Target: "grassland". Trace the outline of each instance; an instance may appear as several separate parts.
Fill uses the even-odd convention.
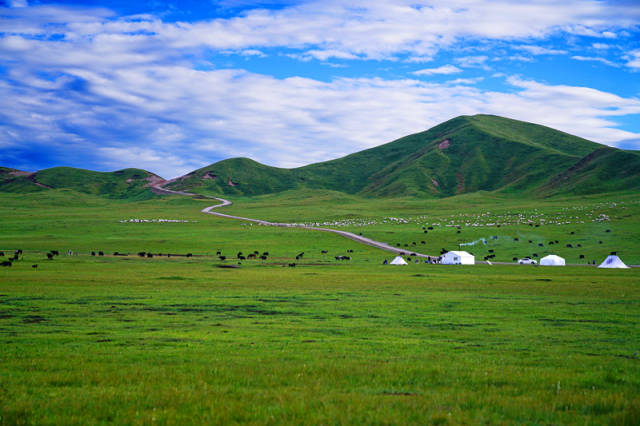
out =
[[[103,199],[62,189],[34,194],[0,196],[0,250],[24,249],[24,259],[0,270],[0,424],[201,423],[348,423],[467,424],[471,423],[582,424],[638,424],[640,420],[640,270],[600,270],[590,267],[544,268],[509,265],[461,267],[418,265],[396,268],[379,264],[388,254],[332,235],[301,230],[260,227],[200,214],[204,201],[172,197],[133,202]],[[590,230],[604,228],[602,237],[633,260],[637,253],[638,205],[634,193],[605,198],[556,199],[534,204],[486,194],[429,202],[410,199],[371,200],[327,192],[310,192],[239,200],[225,211],[270,220],[341,222],[340,227],[373,236],[391,235],[398,240],[426,239],[426,252],[470,234],[532,232],[546,240],[565,234],[591,251]],[[461,212],[482,216],[491,221],[509,211],[526,214],[534,208],[548,216],[574,206],[579,220],[608,211],[609,221],[533,227],[526,224],[454,228],[439,225],[424,235],[421,221],[436,223]],[[268,261],[218,260],[217,250],[231,256],[240,251],[270,251]],[[136,252],[193,253],[194,257],[137,257]],[[79,253],[47,260],[44,252],[53,249]],[[121,223],[128,219],[174,219],[182,222]],[[352,262],[336,262],[332,256],[354,250]],[[106,251],[107,256],[90,256],[91,251]],[[110,256],[115,251],[133,254],[125,257]],[[297,262],[293,257],[303,250],[306,256]],[[403,220],[385,224],[385,216]],[[239,268],[220,268],[221,263]]]
[[[600,262],[613,250],[630,264],[640,264],[640,197],[635,193],[621,193],[587,197],[569,197],[527,200],[509,195],[492,193],[478,193],[438,200],[422,200],[410,198],[365,199],[336,192],[311,190],[306,192],[292,191],[273,195],[240,199],[224,211],[241,216],[266,219],[272,221],[318,224],[357,233],[408,250],[437,255],[442,248],[453,250],[460,248],[471,252],[480,260],[491,254],[495,254],[495,261],[512,262],[514,257],[534,256],[540,258],[548,254],[555,254],[565,257],[568,263],[585,265],[589,262]],[[460,246],[476,241],[474,245]]]

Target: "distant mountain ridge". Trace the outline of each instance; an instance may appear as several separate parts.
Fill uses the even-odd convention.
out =
[[[262,195],[300,188],[327,189],[369,197],[407,196],[437,198],[478,191],[495,191],[537,197],[560,195],[576,195],[640,189],[640,153],[613,148],[543,126],[491,115],[459,116],[425,131],[333,160],[291,169],[271,167],[246,158],[232,158],[215,163],[166,182],[157,175],[141,169],[128,169],[104,173],[66,167],[58,167],[31,173],[0,167],[0,192],[30,192],[56,188],[66,188],[111,198],[151,198],[150,185],[163,183],[168,189],[213,195]]]
[[[169,183],[167,188],[216,195],[259,195],[303,187],[334,190],[365,196],[398,196],[443,197],[482,190],[521,193],[533,196],[548,196],[566,193],[573,194],[588,194],[640,188],[640,156],[637,152],[625,151],[599,144],[540,125],[490,115],[459,116],[425,131],[404,137],[392,142],[337,159],[292,169],[270,167],[246,158],[236,158],[220,161],[190,173]]]
[[[161,177],[144,170],[132,168],[111,172],[99,172],[68,167],[57,167],[46,169],[36,172],[27,172],[8,168],[0,167],[0,192],[35,192],[50,189],[71,189],[79,192],[102,196],[107,198],[118,199],[144,199],[154,197],[149,187],[153,184],[164,181]]]

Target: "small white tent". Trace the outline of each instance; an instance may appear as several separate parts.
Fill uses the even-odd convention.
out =
[[[392,265],[407,265],[407,263],[401,256],[397,256],[389,263]]]
[[[451,251],[444,254],[441,259],[440,264],[475,264],[475,260],[474,256],[469,253],[465,251]]]
[[[545,266],[565,266],[565,259],[559,256],[555,255],[549,255],[540,259],[540,260],[539,264]]]
[[[617,255],[613,254],[607,257],[598,267],[599,268],[630,268],[625,264],[624,264],[620,258]]]

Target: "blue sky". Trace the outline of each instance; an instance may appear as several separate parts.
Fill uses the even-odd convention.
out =
[[[640,7],[636,1],[567,0],[563,1],[456,0],[444,1],[400,0],[359,1],[229,0],[59,1],[15,0],[0,2],[0,165],[31,171],[61,165],[108,171],[138,166],[170,179],[227,157],[244,156],[273,166],[294,167],[338,157],[426,129],[458,115],[488,113],[547,125],[597,142],[629,149],[640,149]]]

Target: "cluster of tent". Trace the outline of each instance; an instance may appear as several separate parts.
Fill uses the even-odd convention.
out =
[[[597,268],[629,268],[615,253],[611,253]],[[565,266],[565,259],[559,256],[555,255],[549,255],[540,259],[539,264],[543,266]]]
[[[459,264],[463,265],[470,264],[475,264],[475,257],[466,251],[449,251],[440,257],[440,264]],[[613,251],[597,268],[629,268]],[[565,266],[565,259],[559,256],[552,254],[541,258],[539,264],[543,266]],[[407,265],[407,263],[401,256],[397,256],[388,264],[395,265]]]
[[[469,253],[464,251],[449,251],[441,256],[439,259],[439,264],[475,264],[475,257]],[[407,263],[401,256],[397,256],[388,264],[395,265],[407,265]]]

